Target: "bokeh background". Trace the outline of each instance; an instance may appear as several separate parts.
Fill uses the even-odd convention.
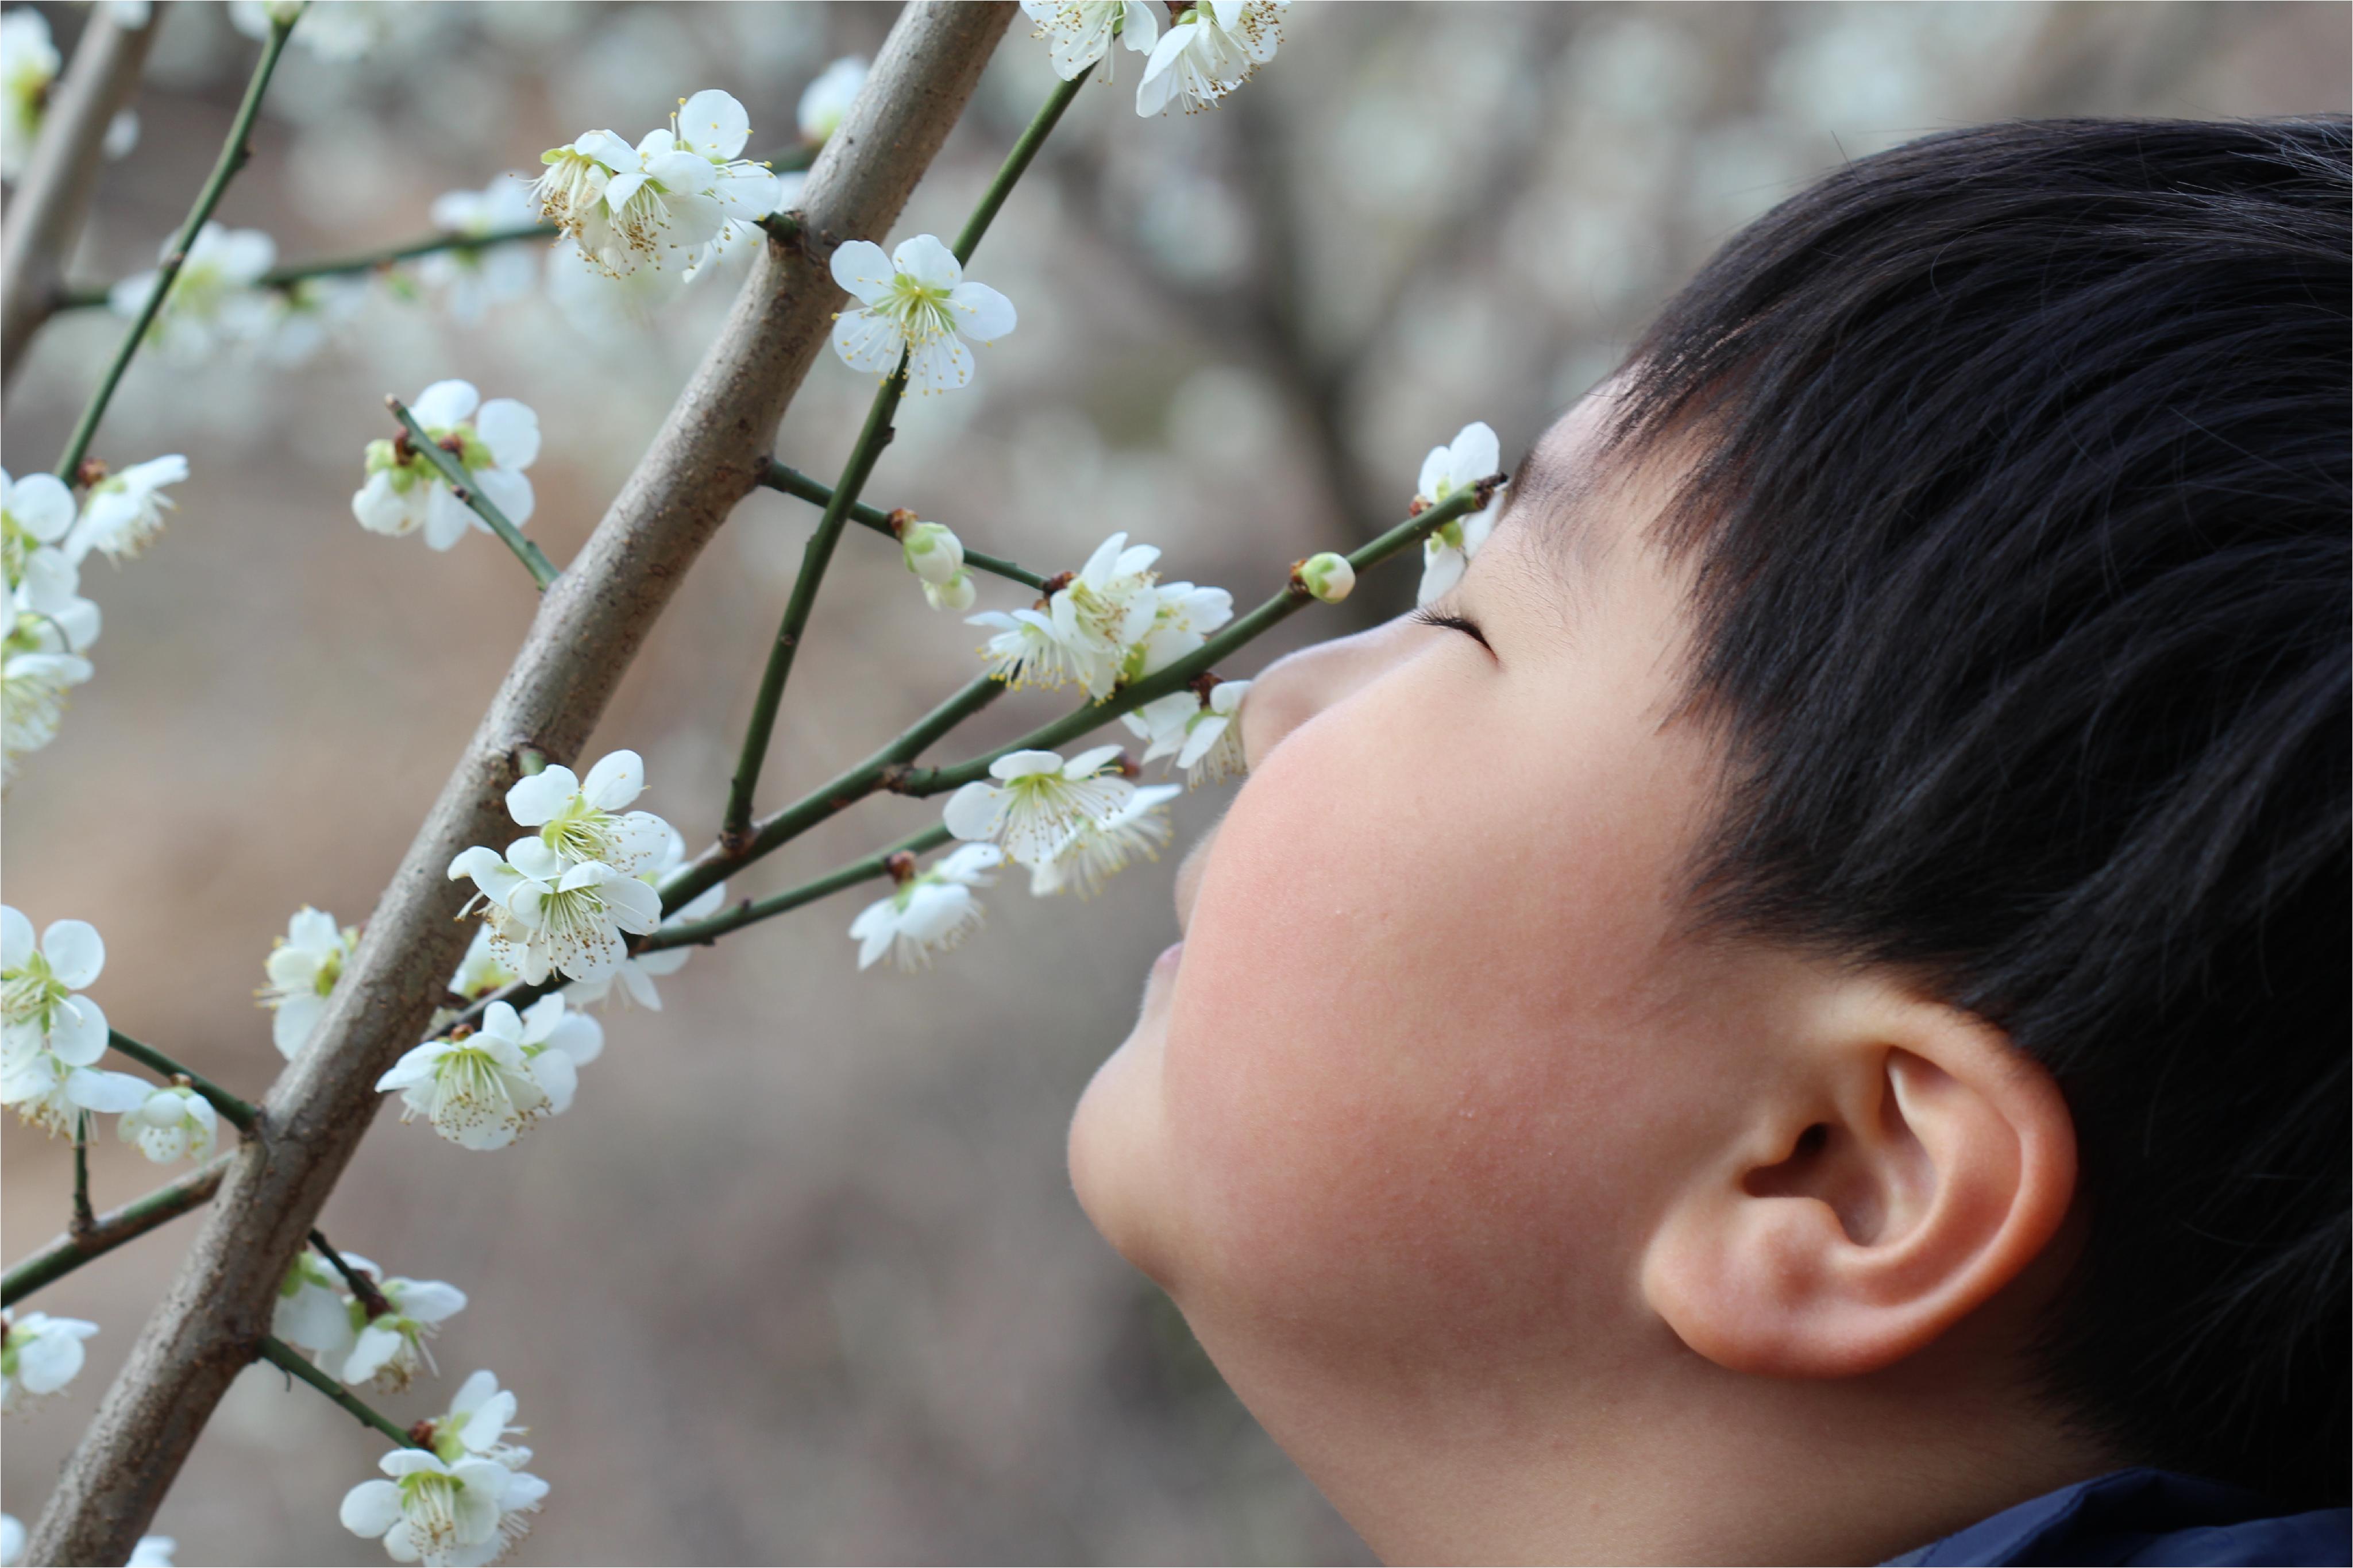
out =
[[[928,974],[854,971],[851,893],[735,937],[665,983],[659,1014],[615,1004],[575,1110],[502,1153],[470,1154],[383,1116],[324,1215],[329,1234],[400,1273],[455,1281],[473,1299],[435,1342],[447,1379],[383,1403],[409,1420],[479,1364],[518,1391],[552,1497],[521,1562],[1031,1561],[1357,1562],[1366,1549],[1240,1408],[1161,1296],[1098,1243],[1068,1191],[1061,1135],[1080,1088],[1126,1027],[1148,958],[1173,935],[1166,865],[1133,870],[1086,907],[999,887],[987,930]],[[1606,374],[1649,311],[1733,229],[1826,167],[1936,129],[2018,114],[2263,115],[2348,108],[2348,9],[2337,5],[1300,5],[1275,60],[1216,112],[1139,121],[1127,54],[1115,86],[1087,89],[1007,209],[971,270],[1014,298],[1023,319],[964,393],[912,403],[867,492],[1050,571],[1118,528],[1166,548],[1165,567],[1256,602],[1299,555],[1354,544],[1401,514],[1424,450],[1483,417],[1514,459],[1556,413]],[[469,326],[392,279],[307,363],[227,352],[197,366],[135,365],[94,448],[116,464],[184,451],[194,468],[168,531],[142,560],[83,574],[107,617],[97,677],[5,799],[5,895],[36,920],[90,919],[110,948],[95,994],[118,1024],[257,1096],[280,1065],[252,997],[271,938],[303,902],[362,921],[504,669],[533,610],[525,577],[485,535],[446,555],[359,530],[347,507],[384,395],[455,374],[535,406],[545,432],[533,532],[561,563],[587,534],[710,340],[741,270],[709,277],[643,326],[560,309],[541,289]],[[481,184],[594,125],[638,136],[693,89],[723,86],[751,109],[756,150],[787,143],[801,88],[836,57],[871,54],[894,14],[885,5],[548,4],[400,5],[361,62],[290,54],[222,218],[270,232],[289,261],[420,235],[437,194]],[[813,510],[765,494],[745,502],[684,585],[589,749],[640,750],[659,809],[700,846],[714,827],[733,750]],[[234,1387],[158,1519],[187,1564],[379,1562],[334,1516],[383,1446],[310,1393],[257,1368]],[[856,530],[842,543],[780,725],[763,794],[771,806],[859,757],[971,670],[974,632],[928,610],[888,546]],[[255,51],[215,5],[166,5],[132,156],[105,167],[74,278],[100,282],[148,266],[210,165]],[[63,1396],[8,1422],[0,1501],[29,1521],[195,1223],[185,1220],[58,1284],[32,1304],[99,1321],[88,1370]],[[1019,19],[895,233],[950,232],[1052,79]],[[13,473],[48,467],[120,327],[93,310],[47,327],[8,399],[0,458]],[[871,384],[827,356],[812,371],[776,451],[829,477],[856,433]],[[5,1149],[5,1252],[16,1258],[62,1226],[67,1150],[10,1124]],[[922,825],[928,807],[886,798],[843,816],[738,883],[748,893],[782,887]],[[1359,625],[1406,602],[1409,567],[1291,626],[1293,637]],[[121,1203],[161,1175],[108,1135],[94,1161],[99,1203]],[[1006,700],[942,750],[957,756],[1038,722],[1054,698]],[[1180,803],[1180,842],[1219,809],[1214,789]],[[88,13],[42,5],[63,43]]]

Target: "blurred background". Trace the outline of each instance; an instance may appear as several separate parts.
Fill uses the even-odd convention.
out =
[[[1366,1549],[1236,1404],[1164,1299],[1096,1240],[1067,1187],[1062,1130],[1089,1073],[1125,1032],[1148,959],[1173,936],[1167,863],[1133,869],[1086,907],[999,886],[987,929],[929,973],[858,973],[844,929],[871,892],[847,894],[698,953],[649,1013],[615,998],[575,1109],[503,1152],[476,1155],[382,1116],[323,1219],[337,1243],[473,1298],[432,1344],[446,1376],[381,1403],[403,1421],[431,1413],[476,1365],[517,1391],[552,1497],[519,1562],[1363,1562]],[[1291,8],[1278,57],[1216,112],[1138,119],[1135,55],[1081,96],[970,269],[1016,300],[1022,321],[961,394],[911,401],[866,496],[950,522],[972,543],[1054,571],[1116,529],[1165,548],[1164,569],[1257,602],[1303,553],[1350,547],[1402,515],[1423,453],[1473,418],[1497,427],[1510,465],[1558,411],[1605,374],[1650,311],[1731,231],[1827,167],[1936,129],[2018,114],[2247,116],[2348,109],[2348,10],[2323,5],[1306,5]],[[194,468],[165,534],[137,562],[83,567],[107,629],[58,742],[30,759],[5,799],[5,896],[36,921],[91,920],[110,953],[93,994],[115,1023],[256,1098],[280,1065],[253,997],[272,938],[304,902],[361,921],[507,666],[533,607],[526,577],[486,535],[446,553],[361,531],[348,507],[386,394],[459,375],[539,411],[533,533],[560,564],[584,541],[703,351],[742,276],[738,262],[635,323],[611,301],[533,287],[463,322],[428,283],[379,277],[315,346],[289,341],[133,366],[93,449],[116,465],[182,451]],[[384,6],[364,59],[290,52],[221,218],[269,232],[286,262],[424,235],[438,195],[480,187],[592,126],[636,138],[696,89],[724,87],[751,110],[754,153],[789,144],[802,88],[839,56],[871,56],[894,12],[881,5],[547,4]],[[745,502],[681,591],[586,752],[642,752],[654,808],[704,844],[813,509],[765,492]],[[187,1564],[381,1562],[335,1515],[384,1446],[313,1394],[257,1367],[235,1386],[156,1521]],[[856,530],[842,543],[780,722],[763,795],[770,808],[860,756],[970,672],[976,631],[931,612],[886,543]],[[165,5],[132,153],[105,166],[72,279],[99,284],[149,267],[209,167],[256,52],[218,5]],[[50,1288],[29,1305],[100,1322],[87,1370],[63,1395],[8,1421],[0,1502],[28,1521],[197,1223],[185,1219]],[[950,233],[1053,79],[1020,18],[894,234]],[[121,326],[89,310],[44,329],[7,401],[0,458],[13,474],[49,466]],[[828,480],[855,437],[872,385],[826,353],[813,368],[775,450]],[[5,1134],[5,1254],[14,1260],[62,1228],[68,1150],[11,1122]],[[747,894],[786,887],[922,825],[934,808],[885,797],[843,816],[742,879]],[[1286,628],[1293,638],[1353,628],[1410,601],[1404,564]],[[168,1177],[107,1134],[93,1161],[101,1207]],[[1033,725],[1061,700],[1005,700],[941,750],[953,759]],[[1179,846],[1221,806],[1211,788],[1179,803]],[[64,48],[89,12],[39,5]]]

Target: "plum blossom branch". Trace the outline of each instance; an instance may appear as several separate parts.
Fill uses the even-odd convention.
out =
[[[309,1234],[310,1244],[316,1248],[344,1280],[371,1321],[392,1310],[383,1292],[370,1275],[349,1263],[319,1229],[313,1227]]]
[[[80,416],[54,471],[60,480],[72,483],[113,394],[175,280],[200,230],[210,218],[230,180],[250,157],[249,137],[268,85],[301,12],[299,7],[284,20],[271,20],[269,33],[216,163],[164,259],[145,301],[126,331],[109,367]]]
[[[904,351],[877,392],[866,422],[809,541],[763,676],[731,784],[720,835],[723,845],[740,847],[748,843],[754,793],[791,667],[839,536],[892,432],[891,420],[908,386],[909,353]],[[1082,71],[1071,80],[1059,83],[1013,146],[971,214],[951,250],[959,267],[968,261],[1013,188],[1091,72]]]
[[[310,1385],[360,1421],[402,1447],[422,1448],[428,1447],[355,1396],[296,1350],[274,1337],[265,1336],[256,1349],[256,1359],[269,1363]]]
[[[824,508],[830,503],[834,492],[821,482],[788,466],[771,459],[760,478],[759,484]],[[1044,590],[1046,578],[1009,560],[964,547],[962,556],[964,563],[1036,590]],[[898,537],[888,511],[860,501],[849,508],[849,520],[884,535]]]
[[[446,478],[457,498],[477,514],[525,566],[543,593],[560,574],[536,544],[527,540],[497,506],[481,494],[466,468],[425,429],[406,404],[388,395],[385,404],[404,427],[412,448],[424,457]]]
[[[369,272],[405,261],[449,251],[473,252],[508,243],[554,237],[558,232],[553,225],[533,224],[505,227],[478,234],[439,232],[426,238],[274,268],[253,280],[255,289],[286,289],[308,279]],[[66,291],[57,302],[57,310],[68,310],[106,306],[111,285],[80,288]]]
[[[116,1030],[109,1029],[109,1044],[114,1050],[142,1064],[167,1079],[180,1079],[208,1101],[244,1135],[252,1136],[259,1126],[256,1108],[157,1050]]]
[[[1051,751],[1152,701],[1183,689],[1223,658],[1249,643],[1315,598],[1309,586],[1295,574],[1282,591],[1208,639],[1202,647],[1148,678],[1119,689],[1101,704],[1089,704],[985,755],[948,767],[910,770],[896,776],[888,787],[896,793],[926,797],[987,777],[991,763],[1015,751]],[[1345,558],[1354,572],[1361,572],[1412,546],[1446,523],[1482,509],[1506,477],[1500,474],[1401,522]]]
[[[226,1154],[174,1181],[118,1208],[99,1215],[84,1234],[65,1234],[6,1271],[0,1282],[0,1306],[7,1306],[100,1256],[202,1205],[213,1196],[233,1155]]]

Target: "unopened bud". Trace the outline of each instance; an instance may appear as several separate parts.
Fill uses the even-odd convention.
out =
[[[954,575],[942,584],[925,581],[923,585],[926,599],[933,608],[960,613],[970,609],[976,600],[976,592],[968,571],[959,568]]]
[[[961,572],[964,556],[960,542],[947,526],[934,522],[915,522],[902,532],[902,552],[907,567],[928,584],[947,584]]]
[[[1324,603],[1337,603],[1347,597],[1355,586],[1356,572],[1346,557],[1325,551],[1303,562],[1293,575],[1313,597]]]

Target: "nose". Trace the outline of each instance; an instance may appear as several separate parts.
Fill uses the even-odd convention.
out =
[[[1377,679],[1438,633],[1402,616],[1364,632],[1312,646],[1284,657],[1254,679],[1240,716],[1248,765],[1254,767],[1282,739],[1319,713]]]

